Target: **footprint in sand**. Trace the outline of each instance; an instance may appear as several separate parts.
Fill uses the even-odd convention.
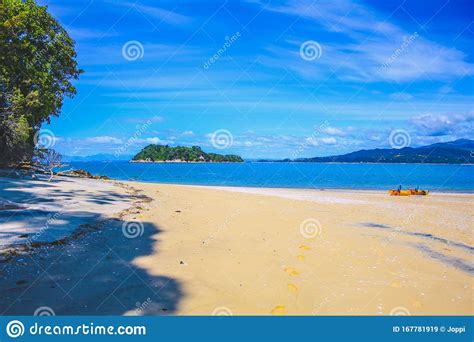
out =
[[[289,268],[285,268],[284,271],[289,274],[288,275],[292,276],[299,275],[299,273],[295,268],[287,267]]]
[[[287,312],[287,310],[285,306],[277,306],[270,312],[274,315],[285,315]]]
[[[291,283],[287,283],[289,284],[287,286],[289,291],[297,293],[295,292],[298,292],[298,287],[295,285]]]
[[[413,299],[412,304],[413,307],[416,308],[422,308],[423,306],[423,304],[417,299]]]
[[[311,248],[311,247],[305,245],[301,245],[300,244],[299,249],[307,251],[312,249]]]

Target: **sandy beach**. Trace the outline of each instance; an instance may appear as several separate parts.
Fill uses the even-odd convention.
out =
[[[92,179],[61,177],[57,176],[49,183],[48,176],[39,174],[32,177],[28,175],[22,175],[14,178],[0,177],[0,199],[6,199],[4,210],[0,210],[1,226],[0,252],[10,248],[14,248],[26,245],[45,244],[64,239],[70,236],[81,226],[100,221],[130,207],[133,201],[133,191],[110,182],[102,182]]]
[[[417,197],[391,197],[381,191],[361,191],[206,187],[126,182],[142,198],[115,200],[123,204],[114,212],[101,213],[102,219],[86,233],[63,244],[45,246],[12,257],[1,264],[0,307],[2,314],[31,314],[40,306],[51,307],[56,314],[199,315],[474,315],[473,300],[473,198],[473,194],[438,193]],[[116,192],[124,191],[122,187],[114,186]]]

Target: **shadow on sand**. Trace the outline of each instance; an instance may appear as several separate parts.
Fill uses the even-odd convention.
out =
[[[20,177],[2,177],[0,171],[0,250],[9,245],[22,244],[34,242],[51,242],[68,236],[80,225],[101,220],[101,213],[108,212],[117,212],[132,205],[133,197],[114,189],[112,185],[93,180],[62,177],[56,177],[50,182],[46,181],[47,175],[37,175],[33,180],[30,174],[24,174]],[[4,207],[5,203],[8,207]]]
[[[153,252],[154,239],[161,231],[151,223],[143,223],[143,234],[134,238],[126,238],[122,231],[123,221],[115,220],[106,223],[98,230],[84,235],[78,239],[63,245],[47,246],[36,249],[28,254],[15,257],[2,266],[0,282],[0,315],[32,315],[38,307],[45,306],[51,308],[58,315],[120,315],[128,312],[141,315],[156,315],[171,314],[176,311],[182,294],[181,285],[176,280],[163,276],[150,274],[132,263],[137,257],[149,255]]]
[[[453,241],[427,233],[406,231],[383,224],[369,222],[365,222],[360,225],[364,227],[386,230],[389,230],[393,233],[405,236],[410,236],[419,238],[428,241],[433,241],[439,243],[445,247],[460,249],[471,257],[474,251],[474,247],[458,242]],[[472,275],[474,272],[474,266],[472,263],[472,259],[466,260],[457,257],[451,256],[431,248],[425,243],[406,243],[409,247],[415,248],[430,258],[438,261]]]

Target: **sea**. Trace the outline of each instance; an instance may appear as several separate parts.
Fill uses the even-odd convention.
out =
[[[161,183],[220,186],[287,188],[324,189],[368,189],[386,190],[396,188],[400,185],[404,188],[417,187],[434,191],[474,192],[474,165],[418,164],[365,164],[325,163],[271,162],[219,163],[133,163],[125,161],[82,161],[80,162],[70,162],[66,168],[84,169],[95,175],[103,175],[114,179]]]

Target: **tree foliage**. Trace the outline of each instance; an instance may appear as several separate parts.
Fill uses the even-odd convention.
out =
[[[147,146],[138,153],[133,159],[135,161],[174,161],[197,162],[243,162],[243,160],[240,156],[234,155],[224,155],[212,153],[204,153],[199,146],[187,147],[180,146],[172,147],[165,145],[152,145]]]
[[[51,116],[59,115],[65,97],[74,97],[76,90],[71,81],[78,79],[82,71],[78,69],[74,47],[74,42],[65,30],[47,11],[47,6],[38,6],[34,0],[0,0],[0,160],[0,164],[6,164],[30,159],[35,145],[34,137],[44,122],[49,123]]]

